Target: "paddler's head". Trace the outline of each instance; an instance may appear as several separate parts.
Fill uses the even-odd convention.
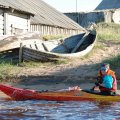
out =
[[[108,63],[104,63],[102,64],[100,69],[103,75],[107,74],[107,72],[110,68]]]
[[[106,75],[107,71],[108,70],[104,67],[101,67],[101,70],[100,68],[102,75]]]

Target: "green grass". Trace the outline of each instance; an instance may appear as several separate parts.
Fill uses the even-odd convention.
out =
[[[10,77],[12,75],[12,71],[17,71],[18,66],[16,65],[18,65],[18,61],[16,60],[14,60],[10,57],[11,58],[7,57],[9,58],[5,58],[6,54],[0,54],[0,79],[5,79],[7,75],[8,76]]]
[[[54,66],[62,64],[66,64],[68,62],[65,60],[60,60],[53,62],[48,62],[44,63],[40,62],[32,62],[34,61],[29,62],[25,62],[19,63],[19,61],[14,59],[15,58],[9,57],[6,58],[6,56],[5,58],[6,54],[0,54],[0,80],[4,80],[8,78],[11,78],[12,76],[17,75],[21,71],[26,68],[37,68],[43,66],[47,66],[51,67],[49,66]]]
[[[49,62],[33,62],[35,61],[23,62],[18,65],[18,66],[22,67],[33,68],[37,67],[40,66],[38,67],[43,66],[53,66],[63,64],[67,64],[68,61],[66,60],[57,60],[59,61]]]
[[[96,28],[97,32],[97,41],[94,47],[90,53],[81,58],[81,60],[88,59],[89,59],[90,56],[94,55],[94,54],[98,49],[98,51],[101,50],[105,51],[105,47],[107,46],[107,43],[111,42],[111,44],[120,44],[120,33],[119,35],[120,31],[120,26],[119,24],[109,23],[98,23],[97,26],[97,30]],[[109,59],[102,61],[105,62],[110,63],[112,67],[113,66],[115,68],[120,67],[120,55],[116,56],[112,55],[111,56]],[[94,65],[97,66],[99,65]]]
[[[45,35],[41,38],[43,38],[43,40],[48,41],[46,40],[50,40],[62,38],[67,37],[64,35]]]
[[[120,33],[119,35],[120,31],[120,25],[119,24],[109,23],[98,23],[97,26],[98,26],[97,29],[97,39],[100,40],[108,41],[113,40],[117,41],[120,40]]]
[[[107,42],[111,42],[112,40],[112,44],[117,44],[115,43],[120,44],[120,24],[108,23],[98,23],[97,26],[98,26],[97,29],[97,35],[98,33],[97,37],[97,41],[101,42],[100,43],[96,45],[99,45],[107,41]],[[113,66],[115,68],[120,67],[120,55],[114,56],[114,54],[110,56],[112,57],[108,59],[103,61],[104,62],[110,63],[112,67]]]
[[[7,75],[8,76],[10,77],[12,75],[12,71],[16,70],[15,71],[17,70],[17,66],[14,65],[8,62],[9,63],[5,62],[0,62],[0,79],[5,79]]]

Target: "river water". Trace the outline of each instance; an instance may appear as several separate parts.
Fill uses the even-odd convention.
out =
[[[46,101],[31,100],[23,101],[15,101],[3,99],[0,99],[0,120],[120,120],[120,103],[118,102],[112,102],[114,103],[106,102],[69,102],[64,102]]]

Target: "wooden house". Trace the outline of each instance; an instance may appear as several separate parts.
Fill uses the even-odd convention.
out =
[[[32,16],[35,15],[29,12],[20,10],[13,7],[8,6],[0,5],[0,35],[6,35],[17,34],[23,32],[30,31],[30,18],[31,14]]]
[[[52,7],[47,4],[41,0],[0,0],[0,35],[13,34],[15,34],[20,33],[25,31],[29,31],[33,32],[34,31],[38,31],[42,34],[64,34],[75,34],[79,33],[84,30],[82,27],[72,20],[63,14],[56,10]]]

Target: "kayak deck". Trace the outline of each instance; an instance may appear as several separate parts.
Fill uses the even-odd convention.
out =
[[[119,95],[113,96],[100,95],[99,93],[90,93],[86,92],[83,90],[71,90],[59,91],[49,92],[51,91],[41,92],[43,91],[39,92],[34,90],[29,90],[17,88],[0,84],[0,90],[10,97],[11,99],[16,100],[40,100],[57,101],[113,101],[120,102],[120,97]]]

